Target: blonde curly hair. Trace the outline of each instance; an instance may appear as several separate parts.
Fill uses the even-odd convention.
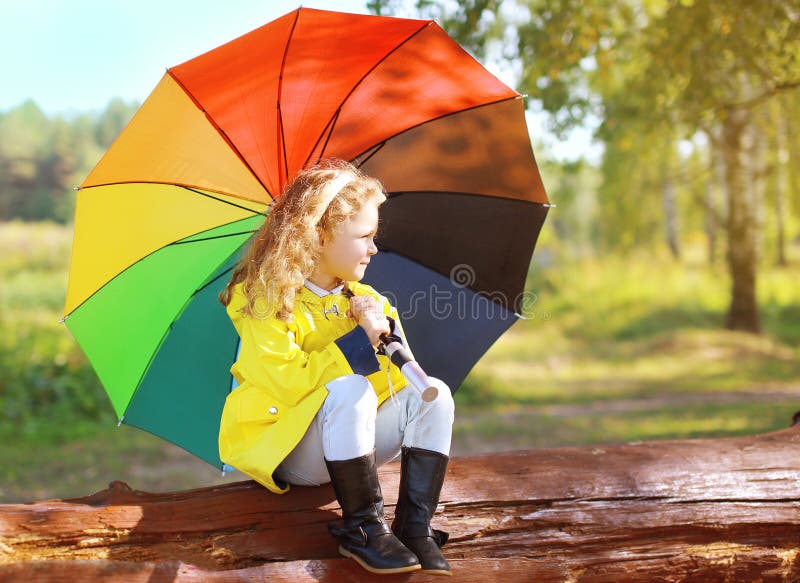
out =
[[[366,203],[373,202],[379,206],[387,199],[382,186],[377,179],[367,176],[349,162],[330,159],[310,168],[300,171],[275,202],[264,223],[254,236],[248,250],[239,262],[227,286],[219,296],[220,301],[227,306],[231,299],[233,289],[239,282],[248,301],[240,310],[243,314],[256,318],[276,317],[290,324],[296,294],[313,271],[321,255],[320,235],[325,241],[334,238],[341,232],[345,222],[360,211]],[[266,312],[256,313],[256,303],[260,297],[265,301]]]

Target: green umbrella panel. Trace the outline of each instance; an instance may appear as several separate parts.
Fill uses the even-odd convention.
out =
[[[217,434],[222,407],[231,387],[230,367],[235,360],[238,336],[217,296],[227,282],[231,270],[252,234],[263,222],[265,216],[257,215],[178,240],[145,257],[112,279],[77,308],[65,322],[93,366],[108,394],[121,423],[135,426],[167,439],[213,465],[222,468],[217,446]]]

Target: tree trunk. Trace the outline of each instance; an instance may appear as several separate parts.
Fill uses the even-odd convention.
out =
[[[573,581],[578,582],[800,581],[800,445],[800,426],[760,436],[573,447],[452,459],[433,526],[450,532],[450,540],[443,550],[459,582]],[[136,582],[331,581],[376,581],[375,576],[337,555],[337,545],[324,526],[339,515],[331,486],[295,488],[286,495],[274,495],[252,481],[174,493],[152,494],[133,490],[116,481],[106,490],[85,498],[0,505],[0,581]],[[389,520],[396,500],[400,466],[393,462],[380,470]],[[442,578],[417,574],[403,580],[435,582]]]
[[[724,195],[725,189],[725,168],[720,146],[721,130],[718,125],[711,128],[706,127],[704,130],[708,143],[710,174],[705,186],[705,199],[704,228],[707,242],[708,264],[713,266],[717,263],[718,249],[718,244],[720,228],[727,224],[727,201]]]
[[[704,228],[707,244],[707,260],[709,265],[713,265],[716,263],[717,251],[717,223],[713,208],[718,209],[717,184],[713,178],[711,178],[705,182],[705,199]]]
[[[789,112],[783,107],[782,100],[776,100],[775,106],[776,114],[774,118],[776,125],[776,154],[775,207],[776,235],[776,264],[782,267],[787,266],[785,221],[787,209],[786,201],[789,188],[789,179],[788,166],[789,160],[790,122]]]
[[[751,110],[750,121],[745,129],[746,154],[745,158],[746,168],[746,183],[750,185],[749,191],[750,195],[748,202],[754,218],[754,230],[756,263],[761,256],[764,245],[764,236],[766,220],[765,209],[765,202],[768,178],[770,171],[767,160],[767,150],[768,146],[764,128],[770,121],[763,108],[756,108]]]
[[[789,221],[789,224],[795,223],[800,217],[800,170],[797,163],[800,158],[800,139],[797,132],[800,127],[796,121],[800,115],[800,106],[797,99],[792,99],[792,94],[788,93],[783,96],[783,102],[785,130],[785,134],[788,138],[787,151],[788,156],[786,169],[787,173],[787,216],[793,217],[795,221]],[[787,245],[790,250],[800,241],[800,233],[796,227],[786,233]],[[793,260],[790,255],[787,261]]]
[[[744,142],[745,133],[750,122],[751,112],[743,107],[729,108],[723,123],[721,144],[725,170],[726,193],[728,201],[727,242],[727,261],[732,283],[731,302],[726,318],[726,326],[730,329],[759,333],[761,328],[756,297],[757,253],[756,218],[752,203],[753,195],[753,184],[748,183],[746,170],[748,166],[745,157],[750,153]]]
[[[665,233],[667,245],[673,258],[677,260],[681,259],[681,253],[678,233],[679,229],[678,224],[679,221],[678,216],[675,185],[673,174],[676,166],[672,163],[675,161],[674,145],[670,144],[668,151],[669,153],[662,162],[662,206],[664,211],[665,223]]]

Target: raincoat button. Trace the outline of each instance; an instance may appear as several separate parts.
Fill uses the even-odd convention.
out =
[[[274,415],[278,413],[278,411],[277,407],[273,406],[271,407],[270,407],[268,411],[270,414]]]

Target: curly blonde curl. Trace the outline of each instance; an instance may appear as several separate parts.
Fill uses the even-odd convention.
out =
[[[241,282],[247,302],[240,310],[245,315],[256,318],[276,317],[288,323],[292,322],[295,296],[305,281],[313,273],[321,254],[320,238],[328,241],[341,233],[344,223],[360,211],[366,202],[373,202],[379,206],[386,200],[382,185],[377,179],[367,176],[349,162],[330,159],[310,168],[300,171],[275,202],[263,225],[255,234],[248,250],[239,262],[227,286],[218,297],[226,307],[230,302],[234,286]],[[256,310],[256,304],[259,299],[264,301],[264,310]]]

